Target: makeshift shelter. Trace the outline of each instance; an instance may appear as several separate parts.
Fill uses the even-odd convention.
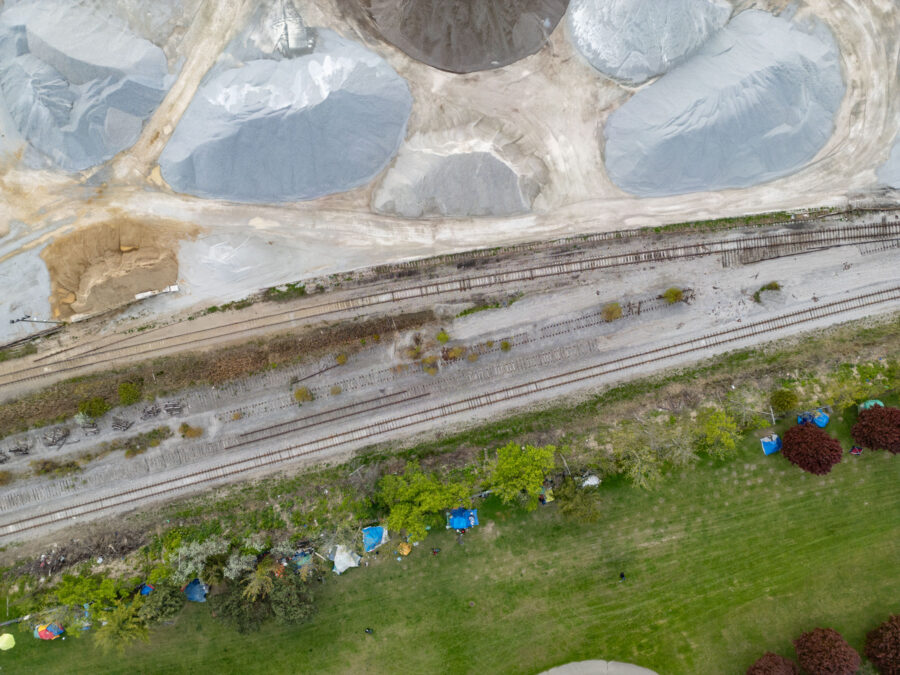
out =
[[[874,407],[885,407],[882,401],[875,399],[870,399],[859,405],[858,408],[859,411],[867,410]]]
[[[141,596],[146,596],[150,594],[155,588],[154,586],[145,582],[139,587],[139,592]]]
[[[291,565],[298,571],[304,566],[313,564],[312,553],[305,551],[297,551],[291,558]]]
[[[33,634],[35,638],[38,638],[44,640],[54,640],[65,632],[63,628],[59,623],[53,622],[46,624],[37,626],[34,630]]]
[[[778,435],[773,433],[773,434],[761,438],[761,443],[764,454],[768,456],[769,455],[774,454],[780,451],[782,447],[782,440]]]
[[[182,589],[186,596],[188,601],[195,602],[205,602],[208,589],[208,585],[203,584],[197,577]]]
[[[388,541],[388,529],[380,526],[367,527],[362,529],[364,549],[367,553],[372,551]]]
[[[798,415],[797,422],[798,424],[813,423],[819,428],[823,428],[829,423],[829,417],[822,409],[818,409],[814,412],[810,411],[804,412]]]
[[[5,633],[0,636],[0,650],[7,651],[11,649],[15,646],[15,640],[13,635],[9,633]]]
[[[601,480],[598,476],[591,474],[584,478],[582,482],[582,487],[595,487],[600,486]]]
[[[351,567],[358,567],[361,559],[361,556],[342,545],[336,545],[332,550],[328,558],[334,562],[334,572],[339,575]]]
[[[476,509],[457,508],[450,511],[448,515],[448,524],[449,528],[460,530],[461,529],[469,529],[478,525],[479,523]]]
[[[401,542],[398,547],[398,551],[401,555],[406,556],[412,551],[412,547],[409,543],[405,542]]]

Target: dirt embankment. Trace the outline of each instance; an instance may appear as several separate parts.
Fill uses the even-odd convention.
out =
[[[118,218],[83,227],[54,239],[41,254],[51,277],[51,307],[55,318],[67,319],[77,315],[90,315],[116,308],[133,300],[136,294],[147,291],[160,290],[176,282],[178,274],[177,245],[179,240],[197,235],[197,226],[171,221]]]
[[[229,347],[218,347],[204,352],[180,354],[142,362],[112,372],[96,373],[60,382],[40,391],[0,404],[0,439],[11,434],[61,421],[75,414],[81,401],[99,396],[114,404],[118,401],[118,385],[124,382],[141,383],[143,396],[148,399],[168,395],[190,387],[216,385],[257,373],[272,367],[294,363],[301,359],[314,359],[338,350],[348,354],[361,347],[359,339],[391,334],[395,331],[404,331],[435,321],[433,311],[420,311],[396,316],[314,327],[288,334],[283,334]]]

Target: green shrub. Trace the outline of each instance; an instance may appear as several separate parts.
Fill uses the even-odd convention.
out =
[[[154,589],[144,600],[138,611],[139,616],[148,623],[163,621],[174,617],[181,611],[185,604],[185,596],[177,586],[169,584],[157,584]]]
[[[142,394],[142,390],[140,384],[129,382],[124,382],[118,385],[118,393],[120,405],[125,406],[129,406],[137,403],[141,400]]]
[[[79,403],[78,408],[78,412],[86,415],[91,418],[96,419],[100,418],[113,408],[103,397],[97,396]]]
[[[341,353],[335,356],[335,358],[337,365],[345,365],[347,362],[348,358],[346,354],[345,353]]]
[[[799,401],[797,394],[792,390],[783,388],[775,391],[770,397],[770,404],[776,413],[783,414],[796,409],[798,405]]]
[[[310,402],[314,400],[314,397],[308,387],[304,387],[297,388],[294,392],[294,398],[300,405],[304,402]]]
[[[511,347],[511,343],[508,341],[502,341],[500,345],[501,351],[506,352],[510,351]]]
[[[443,344],[449,341],[450,335],[443,329],[437,334],[436,338],[439,343]]]
[[[766,284],[759,288],[753,295],[753,300],[757,303],[761,303],[761,293],[767,291],[776,291],[781,290],[781,285],[777,282],[773,281]]]
[[[613,302],[605,305],[602,310],[602,318],[607,322],[611,322],[620,318],[623,316],[623,311],[621,305],[617,302]]]
[[[675,287],[671,287],[664,292],[661,297],[666,300],[667,303],[671,305],[680,302],[684,299],[684,294],[682,289]]]

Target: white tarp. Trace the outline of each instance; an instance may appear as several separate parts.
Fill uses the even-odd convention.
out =
[[[334,572],[340,574],[350,567],[358,567],[360,562],[361,556],[342,545],[337,545],[333,558],[334,566]]]

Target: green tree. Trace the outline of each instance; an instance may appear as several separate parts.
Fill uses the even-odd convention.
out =
[[[215,617],[236,629],[239,633],[248,633],[259,629],[263,622],[273,614],[269,600],[257,601],[249,601],[245,599],[239,585],[228,584],[223,592],[209,596],[210,607]]]
[[[599,493],[596,488],[588,487],[578,487],[575,481],[570,477],[566,477],[559,486],[554,489],[554,496],[559,506],[560,513],[568,519],[588,524],[596,522],[600,518],[599,501]]]
[[[799,400],[795,391],[785,388],[781,388],[772,393],[769,401],[772,408],[776,413],[782,414],[790,412],[796,409],[799,404]]]
[[[76,575],[64,574],[55,591],[56,597],[60,604],[70,606],[79,606],[85,603],[96,603],[103,606],[114,604],[119,597],[121,589],[114,579],[89,574]]]
[[[160,622],[174,617],[181,611],[185,604],[186,600],[184,593],[176,586],[169,584],[157,584],[152,592],[144,598],[138,610],[139,615],[146,623]]]
[[[141,400],[142,394],[142,390],[140,385],[132,382],[124,382],[118,385],[118,391],[119,401],[122,406],[129,406],[137,403]]]
[[[647,442],[647,433],[641,421],[624,420],[608,431],[607,440],[611,445],[614,459],[614,465],[617,472],[621,473],[636,486],[642,489],[651,490],[656,486],[661,478],[662,464],[658,451]]]
[[[411,541],[421,540],[426,536],[425,521],[426,516],[457,505],[469,496],[469,486],[463,483],[444,483],[433,474],[424,474],[417,462],[409,462],[402,475],[387,475],[381,478],[377,495],[377,501],[389,509],[387,524],[389,529],[406,531]]]
[[[259,561],[255,569],[244,578],[244,589],[242,594],[245,599],[251,602],[258,601],[268,597],[274,587],[273,573],[275,562],[271,556],[266,556]]]
[[[119,600],[111,610],[100,612],[100,624],[94,632],[95,644],[103,651],[108,653],[114,651],[121,653],[125,652],[125,647],[136,639],[149,640],[147,625],[139,614],[140,600],[129,603]]]
[[[698,417],[699,433],[697,442],[699,448],[714,457],[720,459],[727,457],[735,451],[737,442],[740,436],[737,423],[730,415],[723,410],[712,408],[704,408]]]
[[[491,487],[504,503],[519,501],[529,510],[536,509],[538,502],[538,498],[546,475],[554,468],[556,447],[550,445],[541,447],[529,445],[521,446],[513,441],[497,450],[497,459],[491,475]]]
[[[314,610],[314,602],[308,586],[298,574],[287,574],[284,578],[277,581],[269,597],[272,611],[275,616],[283,622],[292,623],[300,623],[311,617]]]
[[[88,416],[93,419],[97,419],[101,417],[111,410],[112,406],[102,397],[97,396],[79,403],[78,412]]]

